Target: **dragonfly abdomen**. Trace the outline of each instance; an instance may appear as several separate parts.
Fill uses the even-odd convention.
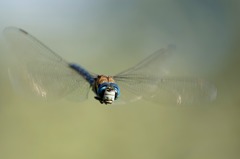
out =
[[[87,70],[80,66],[76,64],[69,64],[69,67],[75,70],[76,71],[89,82],[90,85],[92,86],[95,80],[94,78]]]

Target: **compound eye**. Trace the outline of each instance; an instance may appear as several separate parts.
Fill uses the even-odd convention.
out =
[[[113,84],[112,82],[111,87],[113,87],[116,93],[120,92],[119,91],[119,90],[118,86],[114,83]]]
[[[117,99],[120,95],[120,90],[117,84],[113,83],[111,83],[111,87],[114,89],[115,93],[115,99]]]
[[[100,86],[98,93],[100,97],[103,97],[105,91],[107,87],[106,86],[102,86],[101,88]]]
[[[101,83],[103,84],[99,84],[98,87],[98,91],[97,92],[98,96],[103,97],[104,93],[107,88],[108,84],[106,83]]]

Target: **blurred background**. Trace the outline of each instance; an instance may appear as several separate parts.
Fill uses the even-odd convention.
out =
[[[8,55],[3,51],[3,46],[1,42],[0,67],[0,159],[35,159],[39,158],[52,159],[62,159],[69,158],[73,159],[86,158],[90,159],[103,158],[125,159],[129,158],[146,159],[164,158],[173,159],[177,158],[192,159],[237,159],[240,155],[240,115],[240,92],[239,88],[240,72],[240,44],[240,26],[239,15],[240,3],[236,0],[201,1],[193,0],[152,0],[148,1],[144,0],[117,1],[103,0],[38,0],[26,1],[9,0],[0,2],[0,31],[9,26],[14,26],[22,28],[33,35],[68,61],[79,63],[90,71],[101,74],[115,74],[131,66],[158,49],[165,47],[169,44],[175,44],[178,57],[175,62],[179,64],[177,74],[203,77],[213,82],[218,90],[217,100],[213,103],[199,107],[169,106],[143,101],[117,106],[103,106],[93,99],[93,94],[90,94],[89,99],[82,103],[74,103],[63,100],[48,103],[24,99],[15,94],[8,79],[7,70],[8,65],[5,61]]]

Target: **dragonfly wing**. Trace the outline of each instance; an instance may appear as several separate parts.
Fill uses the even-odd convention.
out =
[[[139,100],[140,99],[145,99],[165,104],[200,104],[206,102],[213,101],[216,97],[217,91],[215,87],[210,83],[206,81],[199,79],[185,78],[173,77],[168,75],[168,69],[165,67],[171,59],[172,51],[171,47],[167,49],[162,49],[156,52],[135,66],[114,76],[115,81],[119,86],[121,90],[121,98],[126,102]]]
[[[48,99],[52,99],[59,98],[67,96],[71,96],[71,93],[78,92],[79,94],[79,100],[83,100],[87,98],[89,87],[88,82],[75,71],[70,68],[69,67],[67,62],[34,37],[29,34],[23,30],[14,27],[10,27],[5,29],[3,33],[9,48],[10,54],[12,57],[10,58],[12,63],[9,66],[9,76],[13,86],[14,86],[15,90],[29,94],[34,94],[43,98]]]
[[[170,60],[173,54],[174,46],[170,46],[166,49],[160,49],[155,52],[151,55],[146,58],[134,66],[117,74],[116,76],[120,76],[123,77],[131,75],[135,75],[135,74],[139,75],[143,75],[147,76],[148,75],[152,75],[154,70],[154,72],[158,72],[158,74],[164,75],[169,73],[169,70],[168,70],[166,65],[169,64],[169,60]]]
[[[130,101],[135,101],[140,99],[144,99],[164,104],[202,104],[206,102],[212,101],[216,98],[217,92],[216,88],[210,83],[206,81],[199,79],[191,79],[169,78],[149,77],[145,77],[139,78],[141,77],[131,78],[120,78],[120,77],[115,80],[121,89],[121,98],[125,101],[129,102]]]

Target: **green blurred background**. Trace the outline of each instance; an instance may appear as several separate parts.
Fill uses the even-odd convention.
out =
[[[170,107],[145,101],[115,106],[103,106],[93,99],[93,94],[90,94],[89,99],[82,103],[72,103],[64,100],[48,103],[23,99],[14,93],[9,81],[7,73],[7,64],[5,60],[7,56],[1,46],[0,67],[0,159],[63,159],[67,158],[74,159],[84,158],[91,159],[134,159],[155,159],[164,158],[173,159],[177,158],[192,159],[238,159],[240,155],[240,92],[239,87],[240,73],[240,47],[239,43],[240,37],[239,27],[240,3],[236,0],[201,1],[193,0],[162,0],[156,1],[138,0],[122,1],[100,0],[31,0],[9,0],[0,2],[0,31],[9,26],[15,26],[25,29],[67,60],[79,63],[94,72],[102,74],[114,74],[133,65],[159,48],[165,47],[169,44],[176,44],[178,56],[175,62],[181,65],[175,73],[204,77],[214,82],[218,89],[218,97],[215,102],[206,106],[196,107],[174,106]]]

